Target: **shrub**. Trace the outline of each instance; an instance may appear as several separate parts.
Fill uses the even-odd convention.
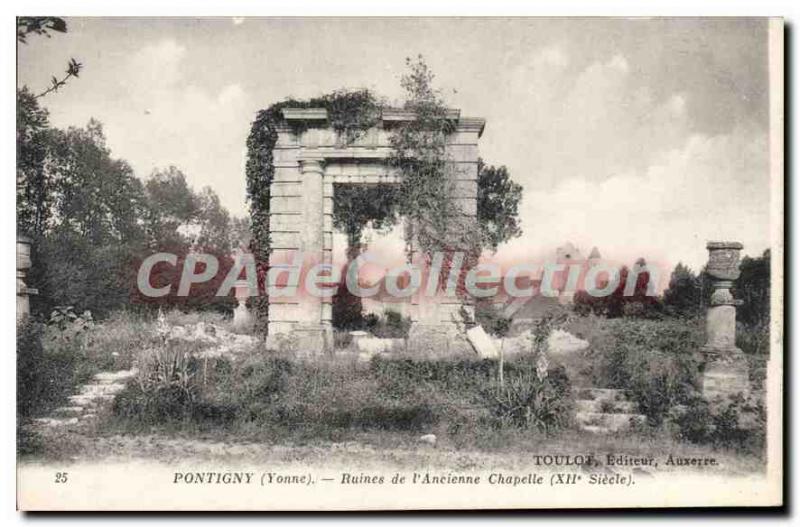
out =
[[[86,357],[82,339],[64,337],[57,327],[48,327],[38,322],[28,319],[17,327],[17,414],[20,419],[46,414],[50,410],[62,403],[73,391],[75,386],[89,378],[96,370],[96,366]]]
[[[769,356],[769,328],[768,324],[754,325],[748,325],[741,323],[736,323],[736,345],[748,355],[752,355]]]
[[[366,368],[353,362],[338,360],[321,360],[317,362],[291,362],[262,351],[237,360],[224,357],[198,360],[187,357],[190,350],[169,349],[146,354],[141,360],[140,382],[132,383],[117,397],[113,410],[122,426],[156,425],[214,429],[258,430],[271,434],[294,434],[303,437],[339,439],[348,431],[387,430],[414,432],[437,430],[439,425],[454,434],[475,433],[475,426],[490,427],[499,423],[490,417],[495,406],[497,364],[488,360],[430,361],[373,359]],[[538,383],[540,395],[530,401],[531,415],[524,425],[548,431],[565,424],[570,392],[564,371],[551,370],[545,383]],[[526,389],[523,378],[536,377],[536,364],[526,359],[515,360],[507,364],[510,379],[516,379],[520,390]]]
[[[511,327],[512,319],[503,316],[499,309],[487,301],[477,302],[475,308],[475,321],[483,327],[485,331],[493,335],[499,336],[503,336],[507,335]]]
[[[702,397],[695,396],[684,406],[677,409],[671,419],[677,427],[677,437],[699,444],[711,444],[718,447],[731,448],[763,456],[766,437],[766,415],[763,402],[756,398],[747,400],[740,396],[731,397],[726,403],[711,404]]]
[[[411,325],[411,321],[410,317],[403,317],[399,312],[387,309],[382,317],[373,314],[369,314],[364,317],[364,325],[363,329],[370,332],[375,336],[381,338],[407,338]]]
[[[697,353],[704,340],[701,321],[615,319],[593,329],[597,332],[590,336],[591,349],[589,353],[593,366],[593,381],[596,386],[627,390],[652,427],[660,425],[672,405],[685,403],[698,388],[698,361]]]
[[[544,432],[551,432],[567,425],[572,419],[572,402],[570,386],[565,370],[561,368],[550,370],[545,377],[531,372],[523,372],[509,376],[501,387],[494,391],[490,389],[486,395],[497,426],[503,427],[535,428]]]
[[[197,382],[198,361],[191,356],[190,343],[178,341],[166,341],[159,346],[143,350],[137,361],[138,373],[134,381],[115,399],[113,409],[115,413],[139,421],[154,423],[166,420],[188,418],[193,411],[198,387]]]

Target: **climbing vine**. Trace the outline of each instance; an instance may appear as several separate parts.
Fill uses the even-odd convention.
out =
[[[329,123],[345,144],[355,141],[367,130],[379,122],[382,104],[369,90],[340,91],[307,100],[286,99],[258,112],[252,125],[247,141],[246,181],[251,220],[252,237],[250,247],[257,264],[259,290],[264,291],[270,251],[270,191],[274,176],[274,160],[273,153],[278,137],[277,127],[284,122],[282,110],[286,108],[323,108],[327,109]],[[268,312],[268,301],[265,295],[259,295],[252,300],[257,314],[259,332],[266,333],[266,324]],[[304,131],[307,124],[296,124],[294,132],[298,134]]]
[[[458,290],[463,293],[463,275],[475,264],[485,242],[484,235],[474,216],[465,214],[453,200],[455,180],[451,175],[456,166],[447,160],[446,137],[455,131],[455,122],[449,115],[440,93],[433,88],[433,75],[420,55],[415,61],[407,59],[408,72],[400,80],[407,97],[403,107],[415,117],[394,125],[390,137],[391,154],[387,162],[401,173],[401,183],[395,191],[387,193],[368,187],[350,189],[341,193],[344,201],[334,209],[334,223],[347,232],[350,253],[360,239],[360,232],[367,223],[366,215],[378,212],[379,217],[372,219],[388,227],[401,215],[405,218],[406,235],[428,262],[437,251],[445,255],[442,276],[447,276],[455,253],[460,252],[466,254]],[[281,113],[284,108],[326,108],[330,125],[337,133],[340,141],[346,145],[355,141],[371,128],[379,124],[385,104],[368,90],[342,91],[307,100],[287,99],[257,113],[247,141],[248,155],[246,169],[248,198],[251,212],[252,238],[251,249],[256,259],[260,288],[264,287],[270,250],[269,227],[270,188],[274,177],[273,152],[278,137],[277,126],[285,122]],[[254,302],[260,321],[265,321],[268,307],[266,298],[260,295]],[[303,122],[297,125],[293,132],[300,134],[310,124]],[[382,195],[376,200],[376,192]]]

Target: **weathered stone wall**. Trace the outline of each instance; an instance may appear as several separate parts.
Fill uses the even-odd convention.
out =
[[[271,267],[282,267],[289,271],[297,267],[292,264],[296,251],[302,251],[306,258],[305,265],[332,262],[333,246],[333,204],[335,183],[371,184],[399,182],[398,176],[385,162],[391,154],[390,136],[393,123],[414,118],[410,113],[394,110],[384,111],[381,124],[367,131],[352,144],[346,145],[328,123],[324,109],[286,109],[283,114],[289,125],[278,129],[278,139],[274,149],[274,178],[271,188],[270,217],[270,234],[272,242]],[[458,118],[456,131],[448,137],[446,152],[451,165],[448,175],[453,178],[455,191],[451,197],[465,214],[475,216],[477,211],[478,143],[484,124],[482,119]],[[295,332],[330,332],[332,313],[330,300],[301,295],[293,298],[270,298],[269,333],[273,335]],[[410,314],[415,321],[436,325],[451,322],[453,314],[461,305],[451,301],[420,309],[418,299],[413,299]],[[314,126],[298,134],[292,132],[292,121]]]

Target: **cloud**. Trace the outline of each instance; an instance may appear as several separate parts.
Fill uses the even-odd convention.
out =
[[[598,181],[582,178],[569,178],[551,189],[530,188],[525,194],[521,214],[526,238],[513,241],[501,250],[499,257],[505,260],[545,258],[558,246],[569,240],[586,250],[597,245],[604,256],[630,263],[641,255],[652,262],[661,262],[668,270],[680,260],[698,270],[706,260],[705,243],[710,240],[735,240],[744,242],[747,254],[758,254],[769,246],[768,165],[766,157],[767,137],[762,131],[737,127],[732,133],[713,136],[697,134],[688,137],[682,145],[663,154],[644,170],[620,174]]]
[[[109,119],[106,126],[109,142],[115,154],[130,161],[139,175],[146,176],[154,169],[174,164],[186,173],[188,180],[196,189],[209,185],[219,194],[223,205],[237,215],[244,215],[244,176],[241,170],[241,154],[251,116],[246,92],[238,82],[231,82],[215,90],[203,85],[193,84],[185,70],[188,53],[188,49],[171,38],[145,47],[130,59],[123,71],[123,82],[130,89],[114,119]]]
[[[148,92],[153,90],[174,87],[181,78],[180,67],[186,56],[187,49],[172,39],[166,39],[154,44],[145,46],[132,56],[126,69],[126,84],[136,88],[136,91],[131,91],[134,95],[142,90]]]

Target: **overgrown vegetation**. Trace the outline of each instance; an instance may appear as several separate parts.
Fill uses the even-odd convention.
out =
[[[168,347],[158,353],[150,352],[139,360],[142,370],[139,379],[118,396],[114,404],[117,426],[133,430],[154,426],[167,430],[223,428],[236,433],[260,433],[264,435],[335,439],[357,430],[387,430],[440,433],[449,436],[459,436],[473,432],[475,427],[490,429],[510,427],[529,428],[551,433],[568,424],[571,390],[563,370],[556,368],[541,376],[532,362],[523,357],[507,364],[508,390],[498,393],[495,362],[475,360],[448,361],[390,360],[376,358],[366,365],[346,360],[295,362],[261,351],[255,351],[239,360],[226,357],[199,360],[191,357],[183,347]]]
[[[453,253],[459,251],[467,254],[467,270],[485,246],[496,249],[498,244],[520,234],[517,217],[522,188],[510,179],[507,169],[488,167],[480,163],[478,214],[481,221],[465,214],[451,198],[454,194],[454,165],[447,159],[446,146],[447,136],[455,130],[455,123],[439,92],[433,88],[433,75],[420,55],[415,61],[407,59],[408,72],[400,79],[406,96],[403,108],[412,112],[413,118],[393,126],[390,137],[391,154],[387,163],[398,170],[403,178],[398,188],[338,185],[333,223],[348,237],[348,256],[356,257],[360,249],[361,231],[371,222],[379,228],[391,226],[401,217],[405,220],[407,240],[413,240],[423,256],[430,257],[436,251],[446,254],[442,272],[446,275]],[[281,113],[284,108],[323,108],[327,111],[329,124],[337,132],[341,143],[347,145],[378,124],[386,102],[364,89],[351,91],[343,90],[307,100],[286,99],[258,112],[248,137],[247,186],[253,232],[252,249],[257,262],[260,288],[265,280],[270,249],[269,228],[270,189],[274,177],[273,150],[278,138],[277,127],[286,123]],[[268,312],[268,302],[260,298],[255,301],[262,332]],[[359,301],[348,298],[345,307],[352,310],[360,309]],[[295,125],[294,134],[304,132],[303,125]],[[351,312],[345,319],[355,318]]]
[[[39,289],[40,294],[31,300],[34,315],[45,317],[58,305],[71,305],[81,311],[88,309],[99,318],[114,310],[144,300],[157,305],[170,305],[180,301],[174,294],[160,299],[144,298],[137,294],[136,277],[139,260],[155,252],[169,252],[184,257],[191,249],[218,254],[225,268],[231,246],[248,229],[241,221],[230,217],[210,188],[196,192],[187,184],[185,175],[174,167],[155,171],[144,184],[125,161],[114,158],[106,143],[101,124],[93,120],[84,128],[57,129],[50,126],[47,112],[24,87],[17,93],[17,229],[33,239],[33,267],[28,278],[28,284]],[[210,295],[195,294],[195,309],[214,307],[213,290]],[[170,284],[176,284],[179,273],[173,270]]]
[[[578,336],[589,340],[590,348],[586,354],[587,374],[595,387],[623,389],[637,405],[638,411],[647,417],[647,426],[652,429],[664,429],[683,440],[748,451],[763,456],[765,427],[763,405],[756,396],[747,401],[736,399],[722,406],[711,406],[700,396],[700,366],[702,358],[699,351],[705,341],[704,320],[699,318],[650,320],[631,318],[608,319],[594,316],[574,318],[568,329]]]

